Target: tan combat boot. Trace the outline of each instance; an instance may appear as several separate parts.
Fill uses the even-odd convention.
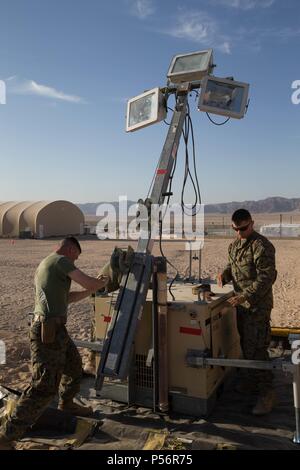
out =
[[[58,405],[58,409],[65,412],[72,414],[72,415],[84,417],[91,416],[93,413],[93,408],[87,406],[81,405],[71,400],[71,401],[64,402],[66,401],[60,401]]]
[[[13,447],[12,441],[9,440],[4,434],[0,433],[0,450],[14,450],[14,445]]]
[[[275,405],[276,403],[276,399],[275,394],[273,390],[270,390],[264,394],[259,396],[256,404],[252,410],[252,414],[258,416],[264,415],[270,413]]]

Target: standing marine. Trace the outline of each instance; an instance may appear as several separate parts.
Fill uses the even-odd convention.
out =
[[[237,238],[229,245],[228,254],[228,263],[223,272],[218,274],[218,282],[221,287],[232,280],[235,295],[229,299],[230,304],[237,308],[237,324],[240,337],[240,343],[244,358],[248,360],[269,360],[268,348],[270,341],[270,319],[273,302],[272,286],[275,282],[277,273],[275,267],[275,248],[269,240],[254,230],[254,223],[250,213],[244,209],[239,209],[232,214],[232,228],[237,232]],[[238,385],[239,392],[252,393],[258,393],[258,399],[252,411],[253,415],[263,415],[268,413],[272,410],[275,400],[273,385],[273,373],[268,370],[247,369],[247,378]]]

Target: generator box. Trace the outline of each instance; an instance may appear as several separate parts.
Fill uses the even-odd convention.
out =
[[[196,416],[207,416],[213,407],[217,396],[226,377],[231,369],[218,366],[202,368],[197,368],[187,365],[186,357],[189,353],[216,358],[240,358],[239,338],[236,321],[236,311],[228,302],[228,298],[232,296],[232,287],[228,286],[222,288],[212,285],[212,295],[209,300],[202,300],[193,294],[193,284],[178,283],[171,288],[176,300],[168,299],[167,310],[167,345],[168,365],[167,369],[168,379],[169,401],[173,411]],[[149,360],[149,352],[153,350],[152,293],[150,289],[138,327],[134,344],[133,357],[129,375],[127,381],[105,379],[100,396],[104,398],[151,407],[153,403],[153,393],[155,377],[153,361]],[[96,340],[104,340],[111,320],[117,295],[112,293],[105,296],[95,296],[94,303]],[[101,356],[97,355],[97,366]]]

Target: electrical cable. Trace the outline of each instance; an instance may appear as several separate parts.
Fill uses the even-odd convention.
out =
[[[194,173],[196,182],[199,204],[201,204],[201,195],[200,188],[199,184],[197,171],[196,164],[196,157],[195,146],[194,133],[192,120],[190,115],[189,113],[189,118],[191,131],[192,143],[193,159]]]
[[[227,123],[230,119],[230,117],[229,117],[224,121],[220,123],[215,122],[210,116],[209,113],[206,112],[206,114],[208,118],[214,125],[221,126]]]
[[[193,124],[191,118],[189,105],[187,102],[187,110],[184,122],[182,133],[185,146],[185,161],[184,176],[181,194],[181,204],[182,212],[189,216],[192,216],[198,213],[197,204],[201,204],[201,196],[196,164],[196,159],[195,144]],[[159,247],[161,255],[165,260],[177,273],[170,283],[168,290],[173,300],[176,300],[172,292],[172,286],[176,279],[179,273],[177,268],[168,260],[163,251],[162,246],[162,232],[163,220],[166,214],[170,199],[174,174],[175,174],[177,163],[177,157],[176,155],[174,166],[171,173],[168,186],[168,198],[166,204],[166,210],[163,215],[160,211],[159,218]],[[184,200],[184,195],[188,178],[190,178],[194,193],[195,198],[191,208],[188,208]],[[191,134],[192,146],[193,170],[194,175],[191,173],[189,161],[189,138]],[[199,277],[201,272],[201,249],[199,249]],[[167,107],[168,110],[175,111],[171,108]],[[198,93],[194,90],[193,90],[197,97]],[[171,124],[166,122],[167,126]],[[189,209],[191,213],[186,212]]]
[[[197,203],[201,204],[201,196],[196,164],[196,156],[193,124],[191,118],[189,105],[187,103],[187,110],[184,122],[182,133],[185,146],[185,162],[184,177],[181,194],[181,202],[182,212],[189,216],[192,216],[198,213],[200,209],[197,211]],[[187,207],[187,206],[184,200],[184,194],[186,187],[188,178],[190,178],[194,192],[195,199],[191,209]],[[173,299],[172,286],[178,275],[178,271],[176,267],[169,262],[162,251],[162,222],[165,216],[167,209],[166,210],[160,221],[159,229],[160,241],[160,248],[162,256],[165,258],[166,262],[172,266],[176,270],[176,274],[169,286],[169,291]],[[191,172],[189,162],[189,140],[190,134],[192,140],[193,170],[194,176]],[[176,170],[177,158],[174,167],[170,176],[170,179],[168,192],[171,192],[173,178]],[[201,249],[199,249],[199,281],[201,274]],[[170,196],[169,196],[166,205],[168,207]],[[197,97],[198,93],[194,90]],[[187,210],[190,209],[190,214]]]
[[[250,98],[249,98],[245,108],[245,116],[247,114],[249,106],[250,100]]]
[[[189,104],[187,106],[187,113],[185,119],[183,131],[183,136],[185,144],[185,167],[184,178],[181,193],[181,205],[183,213],[187,215],[192,216],[198,213],[197,207],[198,201],[201,205],[201,197],[196,167],[195,148],[194,136],[192,120],[190,114]],[[195,199],[193,203],[191,208],[188,208],[184,200],[184,194],[186,187],[188,176],[190,179],[193,187]],[[193,160],[194,170],[194,179],[191,173],[189,166],[189,138],[190,132],[192,137]],[[190,209],[191,213],[186,212]]]
[[[195,146],[193,126],[191,117],[190,112],[189,106],[187,103],[187,111],[184,122],[182,133],[185,145],[185,167],[184,178],[181,195],[181,202],[182,212],[189,216],[195,215],[195,211],[198,202],[201,203],[201,197],[199,184],[196,165]],[[187,207],[184,201],[184,193],[186,186],[188,178],[190,178],[193,188],[195,197],[195,201],[192,207],[192,213],[187,213]],[[178,275],[178,271],[176,267],[169,262],[165,256],[162,250],[162,222],[166,213],[166,210],[165,213],[162,217],[160,221],[159,230],[160,250],[162,255],[165,259],[167,263],[171,265],[176,271],[176,275],[171,282],[169,287],[169,291],[174,301],[174,296],[172,292],[172,286]],[[189,136],[191,133],[192,139],[193,158],[194,174],[194,178],[190,170],[189,163]],[[169,189],[168,192],[171,192],[172,184],[176,168],[177,160],[176,158],[175,164],[170,177]],[[170,197],[169,195],[166,206],[168,207]]]
[[[192,119],[190,113],[189,107],[188,106],[187,119],[189,124],[185,128],[184,138],[186,146],[186,161],[185,176],[183,185],[182,190],[182,197],[181,199],[183,212],[187,215],[192,216],[200,212],[195,210],[197,202],[202,203],[199,183],[196,164],[196,157],[195,144],[193,124]],[[187,208],[184,202],[184,193],[186,182],[188,175],[190,176],[192,184],[194,189],[195,197],[195,202],[192,208],[192,213],[188,215],[186,210]],[[194,171],[194,180],[190,171],[189,166],[188,143],[189,145],[189,133],[191,134],[192,142],[193,163]],[[198,258],[199,260],[199,273],[198,271],[199,283],[201,278],[201,266],[202,262],[201,253],[201,248],[199,248]]]
[[[170,111],[174,112],[174,109],[173,109],[168,106],[165,108],[168,110],[172,110]],[[169,124],[164,118],[163,122],[167,125],[170,126],[170,122]]]
[[[194,90],[191,90],[190,96],[192,96],[191,92],[192,93],[193,91],[196,95],[195,100],[196,102],[196,100],[199,96],[199,92],[198,91],[193,89]]]

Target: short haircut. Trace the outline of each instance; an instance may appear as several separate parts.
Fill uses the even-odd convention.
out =
[[[244,221],[248,221],[252,219],[250,212],[247,210],[242,208],[235,211],[232,216],[232,220],[235,224],[239,224]]]
[[[78,249],[80,253],[82,252],[81,247],[78,241],[75,237],[71,236],[67,236],[69,237],[64,238],[61,242],[60,246],[63,247],[69,246],[70,244],[74,246]]]

